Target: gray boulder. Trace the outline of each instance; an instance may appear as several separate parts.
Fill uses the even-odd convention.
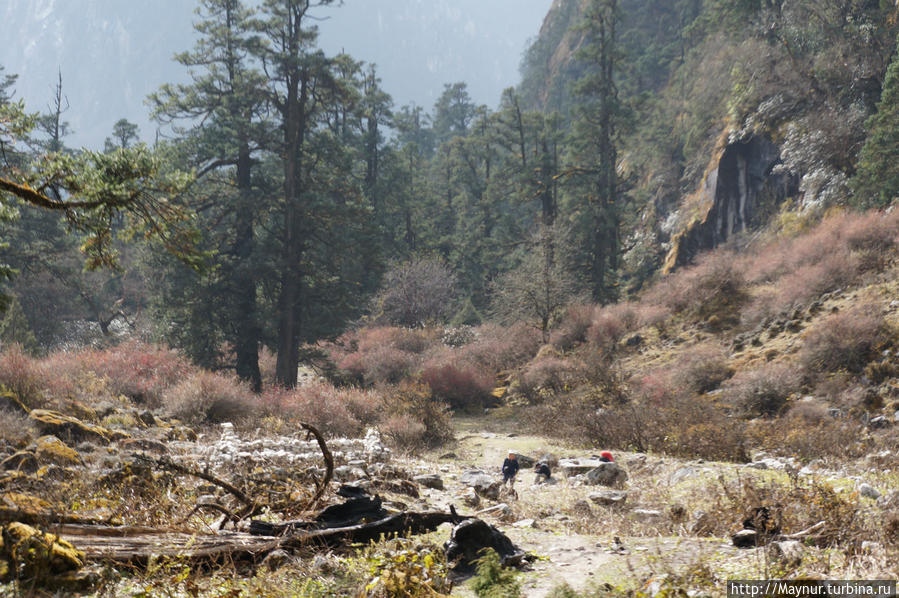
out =
[[[595,493],[591,493],[588,497],[589,500],[597,504],[605,506],[618,506],[622,505],[626,502],[628,494],[624,491],[610,490],[603,490]]]
[[[421,486],[439,490],[444,490],[444,484],[442,479],[439,475],[433,474],[424,474],[413,477],[413,481]]]
[[[628,478],[627,473],[617,463],[611,462],[601,463],[595,468],[587,472],[585,476],[585,483],[591,485],[614,486],[618,486],[624,483]]]

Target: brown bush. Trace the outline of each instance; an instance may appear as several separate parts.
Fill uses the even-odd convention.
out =
[[[23,414],[4,409],[0,409],[0,439],[8,443],[15,448],[23,448],[32,440],[37,437],[38,432],[29,418]]]
[[[712,519],[717,525],[713,533],[720,535],[727,535],[739,527],[748,514],[759,508],[768,508],[769,522],[782,533],[789,534],[803,530],[823,520],[827,524],[817,535],[818,541],[827,545],[847,546],[878,535],[872,524],[865,520],[862,506],[854,495],[839,492],[827,482],[816,480],[788,484],[760,482],[752,478],[741,478],[731,482],[719,477],[718,487],[708,493],[716,498]]]
[[[793,456],[805,462],[821,458],[841,459],[862,457],[873,449],[870,439],[865,436],[863,425],[851,419],[836,419],[828,415],[825,408],[799,403],[788,412],[784,417],[771,420],[755,420],[747,426],[747,437],[753,446],[777,453]]]
[[[729,320],[745,301],[747,285],[743,272],[744,265],[733,252],[720,250],[701,255],[694,266],[680,270],[662,279],[647,292],[644,298],[647,303],[662,306],[676,313],[684,313],[704,319],[716,314],[721,320]]]
[[[800,391],[803,377],[797,367],[787,363],[775,362],[766,364],[756,369],[740,371],[732,378],[725,389],[724,397],[744,414],[751,417],[758,416],[773,416],[778,414],[784,409],[791,394]]]
[[[574,382],[580,369],[576,363],[569,359],[565,359],[558,356],[548,355],[539,356],[529,363],[518,379],[518,392],[531,402],[537,402],[547,395],[563,391]]]
[[[550,343],[559,350],[566,351],[585,341],[593,320],[595,309],[594,305],[576,304],[567,307],[558,325],[551,335]]]
[[[421,379],[431,390],[434,398],[447,403],[454,408],[465,410],[476,409],[481,409],[490,402],[491,397],[490,393],[493,387],[493,377],[488,373],[474,365],[459,362],[451,363],[436,361],[424,365],[421,375]]]
[[[690,347],[669,370],[671,383],[675,390],[696,394],[702,394],[717,389],[721,384],[732,376],[734,372],[728,365],[726,352],[719,344],[707,342]]]
[[[539,331],[533,327],[523,323],[506,327],[490,324],[480,326],[475,329],[476,340],[458,349],[455,358],[461,361],[479,365],[486,371],[495,372],[510,370],[523,364],[535,356],[541,344],[541,336]]]
[[[876,354],[881,344],[887,342],[889,336],[883,317],[876,306],[859,306],[854,308],[831,315],[816,325],[806,334],[799,358],[806,370],[817,372],[844,369],[853,373],[860,373]]]
[[[454,439],[447,405],[434,399],[428,386],[424,384],[406,381],[402,383],[386,394],[385,399],[386,418],[380,427],[388,441],[401,448],[409,449],[438,446]],[[404,423],[408,427],[402,427]]]
[[[315,426],[325,434],[334,437],[356,437],[364,433],[365,428],[376,424],[380,419],[384,409],[380,392],[353,388],[338,388],[328,383],[319,382],[292,389],[285,389],[277,386],[267,388],[258,399],[258,408],[261,415],[271,415],[309,423]]]
[[[44,406],[44,396],[42,390],[44,374],[38,361],[26,354],[19,345],[15,344],[6,347],[0,355],[0,385],[15,394],[23,404],[30,408],[38,408]]]
[[[163,396],[164,409],[178,419],[194,424],[232,422],[238,422],[247,418],[252,413],[253,403],[249,398],[252,394],[249,388],[235,377],[201,370],[181,382],[166,390]]]

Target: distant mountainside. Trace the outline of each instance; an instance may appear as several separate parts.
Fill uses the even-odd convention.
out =
[[[116,120],[124,117],[140,125],[142,139],[152,139],[156,126],[148,121],[144,98],[162,83],[182,80],[184,69],[172,61],[173,54],[192,47],[195,2],[191,0],[155,0],[146,3],[121,0],[7,0],[0,5],[0,39],[4,40],[0,62],[8,73],[18,74],[17,95],[25,99],[31,110],[45,110],[60,70],[62,74],[64,91],[71,106],[66,118],[73,128],[72,145],[100,146]],[[519,79],[518,65],[528,40],[536,36],[552,0],[345,0],[344,5],[318,9],[321,47],[330,55],[344,50],[358,59],[376,63],[384,85],[398,106],[412,102],[430,109],[446,83],[465,80],[475,101],[495,106],[503,88],[514,85]]]

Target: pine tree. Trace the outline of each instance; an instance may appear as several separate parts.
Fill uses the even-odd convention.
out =
[[[853,185],[856,203],[863,207],[884,207],[894,202],[899,195],[899,55],[895,53],[886,73],[880,101],[877,106],[877,112],[866,122],[867,138],[859,156],[857,170]]]
[[[615,82],[616,65],[618,61],[616,29],[620,19],[617,0],[590,0],[578,30],[584,35],[584,41],[577,58],[586,66],[586,72],[574,83],[574,92],[579,101],[575,111],[576,117],[569,142],[570,160],[569,170],[577,204],[572,211],[581,215],[581,224],[587,237],[589,278],[594,300],[601,302],[613,300],[616,295],[614,276],[618,266],[620,250],[620,194],[617,177],[617,147],[618,125],[622,111]]]
[[[17,298],[13,297],[0,324],[0,339],[3,345],[19,344],[25,352],[31,355],[35,355],[39,352],[40,348],[35,336],[30,326],[27,318]]]

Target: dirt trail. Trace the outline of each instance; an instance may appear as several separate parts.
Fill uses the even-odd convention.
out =
[[[647,536],[643,537],[621,536],[619,545],[614,543],[615,533],[582,533],[612,526],[603,520],[611,516],[601,507],[594,506],[590,515],[577,515],[571,506],[599,488],[576,486],[563,479],[553,486],[535,486],[530,471],[524,470],[516,483],[517,498],[506,501],[512,509],[512,515],[501,519],[491,515],[483,515],[486,520],[502,529],[519,547],[539,557],[523,576],[523,595],[537,598],[547,595],[554,587],[566,583],[578,591],[592,584],[608,582],[614,585],[631,585],[654,574],[664,574],[664,568],[692,563],[703,554],[716,560],[749,557],[754,551],[739,552],[721,539]],[[422,498],[435,507],[446,508],[452,503],[459,507],[458,493],[464,488],[457,478],[463,471],[473,468],[496,473],[497,477],[503,459],[510,450],[536,458],[550,452],[559,457],[588,457],[592,451],[568,447],[543,437],[496,432],[497,423],[485,419],[457,421],[457,443],[454,447],[415,461],[418,470],[439,473],[445,481],[445,490],[425,490]],[[516,527],[516,522],[533,518],[534,526]],[[454,591],[454,595],[472,595],[464,586]],[[647,482],[632,478],[629,489],[633,492],[634,485]],[[496,503],[486,501],[479,508],[488,507]],[[464,508],[469,512],[478,509]]]

